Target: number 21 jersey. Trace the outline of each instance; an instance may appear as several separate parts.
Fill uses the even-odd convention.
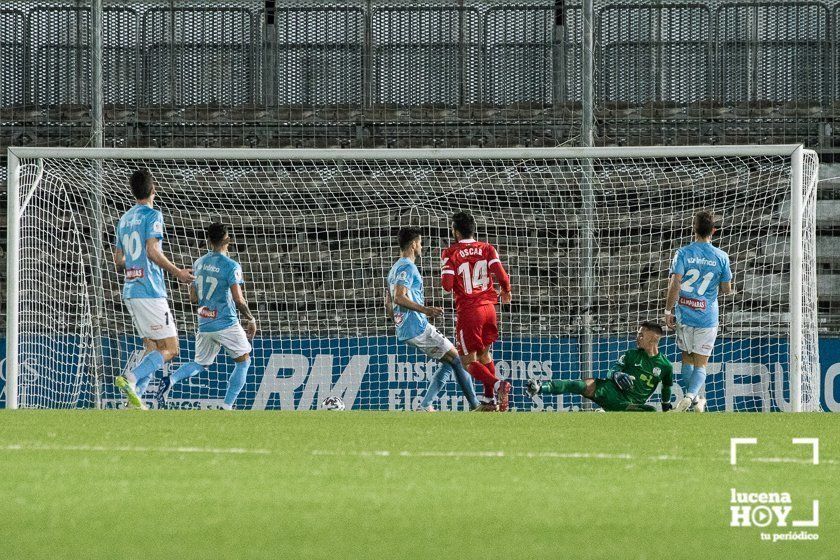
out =
[[[732,274],[727,253],[707,242],[695,242],[687,246],[680,248],[676,253],[669,273],[682,275],[679,297],[675,309],[676,320],[682,325],[698,328],[710,328],[718,326],[719,317],[718,300],[718,290],[720,282],[731,282]]]

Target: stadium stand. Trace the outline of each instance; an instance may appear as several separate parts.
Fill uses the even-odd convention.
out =
[[[569,4],[557,29],[553,2],[477,0],[438,2],[294,0],[267,12],[264,1],[246,0],[213,2],[105,1],[103,48],[106,147],[305,147],[309,148],[558,146],[578,144],[581,122],[581,8]],[[803,142],[830,165],[840,150],[840,1],[706,2],[645,5],[596,1],[596,144],[610,146]],[[10,145],[83,146],[90,143],[90,10],[78,1],[0,1],[0,152]],[[827,171],[818,206],[821,329],[840,333],[840,172]],[[254,273],[255,283],[283,265],[316,266],[293,262],[295,239],[278,240],[277,252]],[[660,290],[658,279],[645,276],[669,257],[656,247],[643,247],[651,262],[638,263],[639,290]],[[770,278],[744,278],[743,297],[770,298],[782,287]],[[764,247],[738,247],[735,253],[747,259],[778,250],[769,239]],[[274,309],[277,328],[312,311]],[[534,255],[509,255],[510,260],[544,259],[547,248],[538,247]],[[347,312],[344,325],[360,325],[361,308]],[[540,293],[522,293],[522,312],[539,299]],[[612,294],[605,294],[604,320],[623,320],[610,315]],[[341,287],[370,297],[365,283]],[[754,319],[746,312],[735,321],[747,330]],[[5,185],[5,159],[0,162],[0,180]],[[294,289],[315,290],[317,284]],[[363,244],[357,250],[369,259]]]

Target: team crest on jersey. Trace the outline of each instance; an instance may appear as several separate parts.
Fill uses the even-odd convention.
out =
[[[243,279],[243,275],[241,269],[237,269],[234,273],[235,280],[240,281],[244,280]]]
[[[398,276],[398,279],[402,280],[406,280],[407,278],[407,271],[403,270],[405,271],[401,271]]]
[[[153,232],[158,233],[162,233],[163,229],[163,225],[160,221],[156,221],[153,225]]]
[[[199,317],[206,319],[215,319],[218,315],[218,311],[214,309],[210,309],[206,307],[201,307],[198,311]]]
[[[707,304],[706,300],[702,300],[685,297],[681,296],[679,299],[679,304],[690,308],[696,310],[701,311],[705,311]]]
[[[140,279],[144,277],[144,269],[142,268],[132,267],[134,268],[127,268],[125,272],[125,277],[127,281],[130,281]]]

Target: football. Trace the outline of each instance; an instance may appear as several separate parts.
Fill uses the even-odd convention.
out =
[[[328,410],[336,410],[338,411],[345,410],[345,405],[340,397],[336,396],[330,396],[323,400],[322,404],[322,408]]]

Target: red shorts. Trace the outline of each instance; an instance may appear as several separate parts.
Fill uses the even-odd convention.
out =
[[[491,346],[498,338],[498,322],[495,305],[484,305],[478,307],[466,309],[458,312],[456,320],[456,344],[461,355],[477,352]]]

